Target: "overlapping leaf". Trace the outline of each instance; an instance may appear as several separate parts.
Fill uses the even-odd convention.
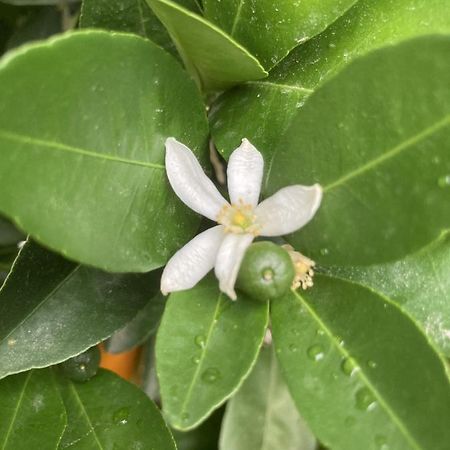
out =
[[[54,450],[58,445],[67,423],[66,412],[53,374],[50,369],[34,371],[12,376],[0,381],[0,445],[3,450],[13,450],[38,448],[44,450]]]
[[[205,91],[220,90],[245,81],[264,78],[267,74],[256,58],[219,28],[206,20],[201,16],[192,12],[169,0],[147,0],[147,2],[161,21],[167,28],[187,68]]]
[[[376,0],[359,0],[348,12],[321,34],[293,50],[271,73],[269,78],[260,82],[253,82],[236,88],[221,96],[214,106],[211,118],[213,136],[220,151],[227,157],[245,135],[249,139],[270,158],[279,140],[310,94],[354,59],[372,50],[410,38],[426,34],[450,32],[450,15],[443,13],[448,5],[447,0]]]
[[[296,46],[322,31],[354,4],[357,0],[309,0],[303,1],[281,0],[275,2],[270,0],[247,1],[243,0],[204,0],[204,10],[205,16],[216,24],[253,53],[261,62],[266,69],[270,69],[292,49]]]
[[[328,273],[363,284],[387,296],[396,302],[421,324],[422,328],[446,356],[450,357],[450,304],[448,300],[450,291],[450,278],[448,274],[450,263],[450,233],[444,233],[441,237],[416,253],[412,254],[401,260],[388,263],[362,267],[334,267],[326,269]]]
[[[307,292],[291,293],[273,303],[272,316],[273,336],[278,357],[287,383],[298,408],[319,439],[328,447],[338,450],[352,450],[389,448],[407,450],[446,450],[450,437],[448,419],[450,412],[450,386],[444,363],[419,328],[390,300],[354,283],[318,276],[314,288]]]
[[[105,449],[121,448],[125,449],[176,450],[174,441],[160,413],[154,404],[144,393],[134,386],[108,371],[101,370],[96,376],[86,383],[76,383],[60,378],[59,382],[62,396],[67,411],[68,425],[57,449],[83,450],[88,449]]]
[[[450,70],[450,37],[436,37],[419,38],[369,54],[355,62],[313,94],[298,114],[276,149],[269,167],[266,188],[267,195],[287,185],[319,183],[323,186],[324,196],[321,207],[312,222],[305,228],[287,238],[290,243],[323,264],[352,265],[367,265],[401,258],[434,240],[450,225],[449,188],[450,160],[446,146],[450,133],[450,93],[446,77]]]
[[[256,359],[264,334],[268,319],[268,303],[259,303],[240,294],[238,301],[233,302],[218,290],[217,281],[210,276],[191,290],[172,294],[169,298],[158,333],[156,349],[157,367],[163,405],[166,416],[173,427],[183,430],[193,428],[203,420],[236,390],[248,374]]]
[[[281,450],[315,450],[317,445],[315,439],[299,414],[280,372],[274,353],[271,348],[262,348],[258,360],[251,374],[237,393],[228,403],[221,431],[220,448],[224,450]]]
[[[169,136],[174,136],[190,146],[199,156],[207,135],[204,107],[195,86],[175,60],[151,42],[136,36],[98,31],[85,31],[66,35],[9,54],[0,64],[0,177],[5,188],[0,191],[0,209],[39,241],[78,261],[113,271],[147,271],[165,264],[168,256],[191,236],[198,226],[198,220],[174,195],[166,179],[164,167],[164,140]]]
[[[128,322],[145,306],[159,288],[158,274],[137,275],[133,274],[110,274],[76,264],[68,261],[32,243],[28,243],[22,250],[7,281],[0,292],[0,378],[12,373],[24,371],[34,367],[45,367],[59,362],[78,354],[109,336]]]

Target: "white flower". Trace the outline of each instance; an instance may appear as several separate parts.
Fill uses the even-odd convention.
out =
[[[161,290],[165,295],[171,292],[193,288],[213,267],[221,290],[235,301],[236,297],[234,286],[245,251],[256,236],[279,236],[294,232],[310,221],[319,207],[322,196],[322,188],[317,184],[310,186],[295,185],[283,188],[270,197],[258,204],[263,173],[264,162],[261,154],[247,139],[243,139],[241,144],[230,156],[227,169],[228,187],[231,204],[224,199],[210,179],[206,176],[194,155],[187,147],[173,138],[167,138],[166,143],[166,155],[165,162],[168,179],[177,196],[191,209],[220,224],[199,234],[178,251],[168,262],[162,275]]]

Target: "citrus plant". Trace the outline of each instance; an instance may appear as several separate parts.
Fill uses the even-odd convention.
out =
[[[447,0],[277,0],[0,0],[0,448],[6,450],[50,449],[233,450],[447,450],[450,444],[450,276],[450,153],[450,12]],[[139,347],[131,381],[99,366],[99,343],[103,352],[119,354]]]

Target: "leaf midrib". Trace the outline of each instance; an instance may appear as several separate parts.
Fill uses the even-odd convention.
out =
[[[98,446],[99,449],[104,450],[104,448],[98,438],[97,434],[90,418],[79,395],[72,382],[70,382],[70,388],[76,400],[79,405],[85,419],[94,437],[95,441]]]
[[[67,145],[63,143],[40,139],[25,135],[0,129],[0,138],[16,142],[22,144],[44,148],[76,154],[83,156],[120,163],[133,165],[155,169],[165,169],[164,165],[148,162],[128,159],[108,154],[95,152],[96,151],[73,146]]]
[[[386,413],[388,414],[409,443],[417,450],[422,450],[422,448],[411,435],[403,423],[397,415],[384,400],[377,390],[366,376],[362,370],[358,370],[355,375],[360,378],[365,385],[373,394],[376,399],[383,408]],[[357,361],[346,349],[341,346],[334,336],[332,332],[310,305],[298,292],[291,290],[294,296],[302,306],[306,308],[312,318],[316,321],[319,326],[329,337],[332,344],[344,358],[350,358]]]
[[[415,147],[413,146],[420,142],[446,126],[450,124],[450,115],[447,116],[422,130],[418,133],[412,136],[388,150],[383,152],[380,156],[369,161],[365,164],[353,170],[329,184],[323,187],[323,191],[326,192],[331,190],[364,173],[373,169],[377,166],[387,161],[396,156],[405,150]]]
[[[200,359],[193,376],[190,384],[187,391],[186,396],[181,408],[181,415],[187,412],[186,407],[190,400],[192,395],[192,392],[201,371],[208,347],[214,328],[217,322],[217,316],[219,312],[222,298],[222,294],[219,294],[218,298],[210,326],[208,330],[207,335],[205,341],[205,345],[202,352]]]
[[[30,379],[33,372],[31,370],[27,375],[23,385],[22,390],[11,420],[10,424],[6,433],[5,439],[3,443],[2,450],[4,450],[5,449],[15,421],[17,417],[18,413],[19,410],[23,400],[24,394]]]
[[[70,278],[72,278],[81,266],[80,265],[76,265],[43,299],[16,325],[13,328],[4,338],[0,339],[0,346],[20,327],[46,303],[48,299],[52,297]]]

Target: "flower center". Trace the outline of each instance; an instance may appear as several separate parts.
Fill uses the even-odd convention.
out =
[[[225,226],[225,231],[238,234],[249,233],[258,236],[260,227],[256,222],[253,205],[245,204],[241,201],[238,204],[226,205],[221,209],[217,218],[218,223]]]
[[[289,254],[294,265],[295,271],[295,276],[292,285],[292,289],[297,289],[300,287],[305,290],[313,286],[313,281],[315,262],[303,255],[299,252],[295,251],[293,247],[287,244],[282,246]]]

